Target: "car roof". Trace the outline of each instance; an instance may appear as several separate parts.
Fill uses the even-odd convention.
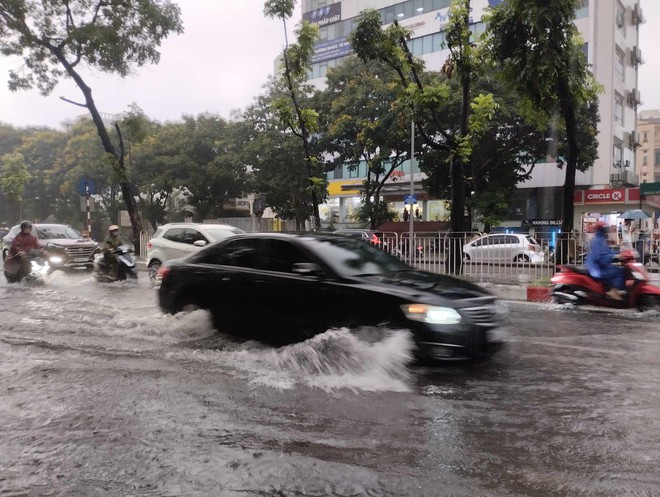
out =
[[[235,229],[241,229],[235,226],[227,224],[213,223],[195,223],[177,222],[175,223],[169,223],[159,226],[158,229],[161,229],[175,227],[179,227],[186,228],[184,227],[205,228],[212,228]]]

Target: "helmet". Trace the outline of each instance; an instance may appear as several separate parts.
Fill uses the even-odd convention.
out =
[[[109,232],[118,231],[119,231],[119,226],[115,225],[111,225],[108,229]]]
[[[25,229],[26,228],[30,228],[32,227],[32,223],[28,220],[25,220],[20,223],[20,229],[21,231]]]
[[[597,221],[592,227],[591,232],[594,233],[601,232],[605,232],[608,225],[603,221]]]

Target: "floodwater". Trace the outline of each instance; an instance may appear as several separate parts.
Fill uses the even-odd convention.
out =
[[[103,286],[87,275],[54,273],[42,287],[0,283],[0,496],[508,496],[660,496],[660,316],[656,314],[609,313],[512,303],[505,350],[486,363],[430,368],[411,364],[411,339],[406,331],[392,331],[377,342],[361,340],[348,330],[331,330],[304,343],[275,349],[253,342],[245,343],[214,331],[206,311],[168,317],[160,313],[148,280]]]

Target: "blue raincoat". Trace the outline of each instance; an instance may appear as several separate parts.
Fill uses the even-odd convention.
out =
[[[603,282],[610,288],[625,289],[625,270],[621,267],[611,265],[616,254],[608,246],[607,234],[602,230],[598,230],[592,240],[590,246],[585,263],[590,274],[593,278]]]

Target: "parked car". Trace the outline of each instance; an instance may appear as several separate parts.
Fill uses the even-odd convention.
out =
[[[542,248],[532,236],[523,234],[490,234],[477,239],[463,246],[464,260],[476,262],[497,262],[501,263],[514,262],[541,263],[545,262],[545,254]]]
[[[390,236],[390,237],[379,231],[368,229],[341,228],[334,231],[333,233],[341,235],[363,240],[368,242],[391,253],[397,250],[395,237]]]
[[[220,241],[230,236],[245,233],[244,231],[231,225],[219,224],[175,223],[169,223],[158,228],[147,244],[147,263],[149,278],[154,279],[158,270],[163,263],[175,258],[181,257],[198,250],[210,243]]]
[[[92,270],[94,255],[100,251],[99,245],[96,241],[84,238],[79,232],[69,226],[62,224],[44,224],[38,223],[33,225],[32,234],[38,239],[46,254],[46,258],[52,270],[70,270],[79,269]],[[14,238],[20,231],[20,224],[12,227],[8,234],[3,238],[2,255],[4,261]]]
[[[434,360],[464,359],[488,356],[502,345],[495,335],[505,316],[505,309],[492,294],[477,285],[451,277],[416,270],[389,254],[364,241],[339,235],[323,233],[288,234],[280,233],[254,233],[231,238],[204,248],[184,258],[170,261],[158,270],[156,286],[160,308],[168,314],[200,308],[209,310],[216,328],[245,337],[278,345],[299,341],[335,327],[391,329],[407,329],[412,332],[418,356]]]

